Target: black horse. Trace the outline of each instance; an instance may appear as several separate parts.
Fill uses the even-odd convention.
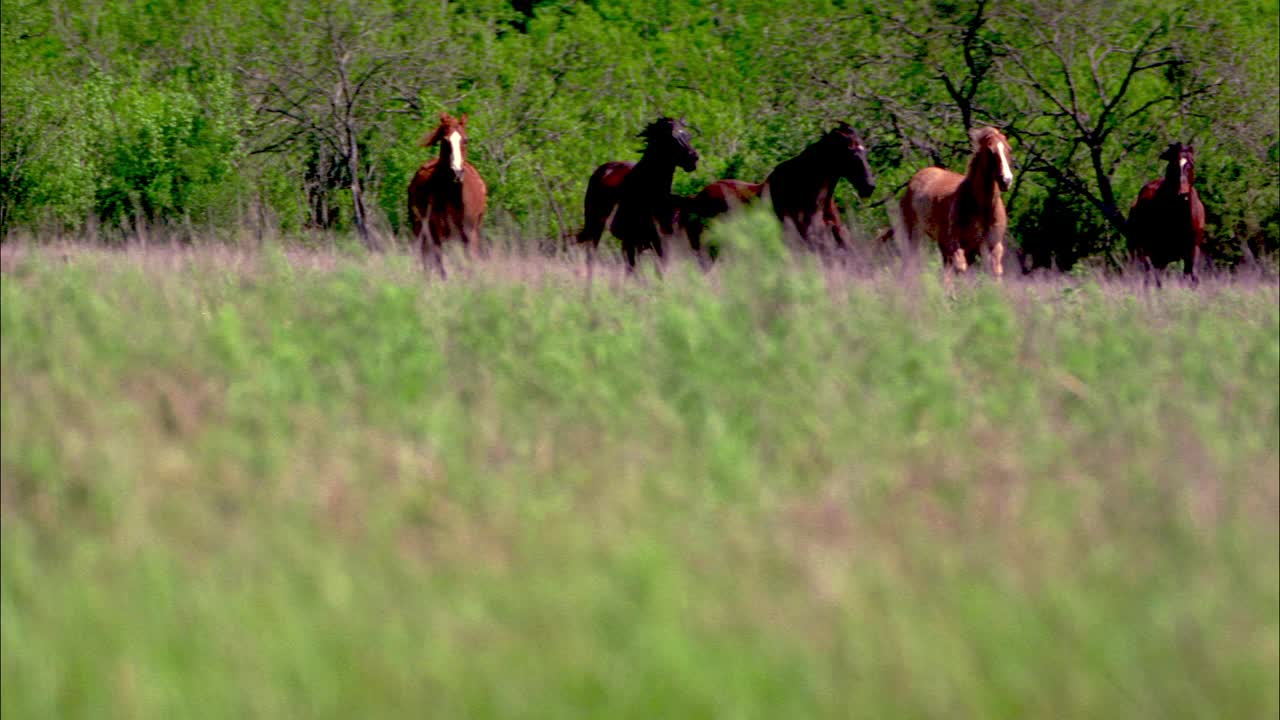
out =
[[[588,265],[589,269],[607,222],[611,233],[620,240],[629,272],[634,271],[637,254],[646,249],[653,249],[661,263],[665,257],[665,241],[675,233],[676,203],[670,192],[676,166],[692,173],[700,157],[690,144],[690,136],[683,120],[661,117],[646,127],[639,135],[646,143],[638,163],[615,161],[601,164],[590,178],[584,202],[585,225],[577,237],[579,243],[588,243]]]
[[[846,123],[842,122],[794,157],[779,164],[763,183],[751,183],[739,180],[725,179],[711,183],[685,203],[685,228],[694,251],[700,252],[701,236],[707,222],[735,208],[761,198],[769,201],[787,236],[809,250],[823,250],[831,244],[840,249],[848,248],[849,236],[836,207],[833,191],[840,178],[847,178],[861,197],[866,198],[874,191],[875,181],[867,159],[866,149],[858,133]]]

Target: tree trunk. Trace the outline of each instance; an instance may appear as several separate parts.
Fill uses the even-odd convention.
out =
[[[352,197],[353,213],[353,222],[361,242],[369,251],[377,251],[382,249],[369,230],[363,197],[363,192],[360,176],[359,150],[352,129],[348,125],[346,132],[348,168],[350,176],[350,189]]]
[[[1100,144],[1090,144],[1090,154],[1102,204],[1101,210],[1105,218],[1123,235],[1128,236],[1127,220],[1118,208],[1110,177],[1105,170],[1102,156],[1103,148]]]

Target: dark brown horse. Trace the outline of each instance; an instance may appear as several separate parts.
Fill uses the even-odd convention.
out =
[[[585,224],[577,239],[579,243],[588,243],[588,270],[607,222],[612,234],[620,240],[629,272],[634,270],[638,252],[653,248],[661,263],[665,255],[665,241],[675,233],[676,203],[670,192],[676,166],[688,172],[694,171],[700,155],[691,147],[689,133],[683,120],[661,117],[646,127],[639,135],[646,143],[639,162],[608,162],[598,167],[589,180],[584,203]]]
[[[1130,210],[1128,220],[1128,236],[1131,255],[1148,276],[1164,269],[1172,262],[1182,259],[1184,276],[1197,283],[1196,267],[1201,257],[1204,237],[1205,209],[1194,186],[1195,172],[1194,151],[1192,146],[1174,142],[1159,157],[1167,163],[1164,177],[1147,183],[1140,191]]]
[[[1008,220],[1000,193],[1008,190],[1013,180],[1008,141],[998,129],[987,127],[970,132],[974,151],[964,176],[938,167],[923,168],[912,177],[900,202],[903,252],[908,261],[916,255],[921,242],[926,236],[938,244],[945,267],[964,273],[980,252],[994,276],[1002,278],[1004,243]]]
[[[842,122],[806,148],[798,155],[778,165],[761,184],[731,179],[720,180],[710,184],[685,203],[685,227],[693,250],[701,252],[701,236],[707,221],[760,198],[767,199],[784,228],[786,235],[810,250],[822,250],[833,244],[841,250],[848,246],[849,234],[840,218],[833,191],[840,178],[847,178],[861,197],[866,198],[874,191],[875,181],[867,159],[866,149],[859,135],[847,124]]]
[[[446,277],[442,250],[443,242],[453,239],[461,240],[469,256],[474,245],[479,250],[481,224],[486,207],[486,186],[476,169],[466,161],[467,134],[465,129],[467,118],[465,114],[456,119],[445,113],[441,113],[439,126],[421,141],[422,147],[440,146],[439,157],[422,165],[411,181],[408,190],[408,209],[415,241],[419,246],[424,269],[434,264],[442,278]]]

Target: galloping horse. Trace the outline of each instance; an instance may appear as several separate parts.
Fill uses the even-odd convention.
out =
[[[608,162],[599,166],[590,178],[584,201],[585,224],[577,238],[579,243],[588,243],[588,272],[606,223],[613,235],[621,241],[629,273],[635,270],[637,252],[652,248],[661,262],[664,258],[665,242],[675,231],[676,204],[670,193],[676,166],[688,172],[694,171],[700,155],[691,147],[689,133],[683,120],[661,117],[647,126],[638,136],[645,139],[646,144],[639,162]]]
[[[1004,243],[1007,219],[1001,193],[1008,190],[1013,180],[1008,142],[1000,130],[990,127],[973,130],[970,134],[974,147],[965,176],[935,166],[922,169],[912,177],[900,202],[904,251],[909,257],[917,252],[921,239],[926,236],[938,243],[945,267],[964,273],[980,252],[995,277],[1002,278]]]
[[[1173,142],[1159,157],[1167,162],[1164,177],[1147,183],[1141,190],[1131,207],[1128,219],[1129,248],[1134,258],[1148,276],[1167,267],[1173,261],[1183,259],[1184,273],[1193,283],[1198,281],[1195,268],[1202,254],[1205,219],[1205,209],[1194,186],[1195,171],[1193,146]]]
[[[425,148],[440,144],[439,158],[423,163],[408,186],[408,208],[415,240],[418,244],[425,270],[433,263],[443,279],[447,277],[443,262],[442,247],[445,240],[458,239],[462,241],[469,256],[473,245],[478,247],[481,240],[480,227],[486,207],[486,186],[476,169],[465,160],[467,141],[465,129],[467,118],[465,114],[456,119],[442,111],[439,126],[419,143]]]
[[[861,137],[847,124],[842,122],[794,157],[779,164],[761,184],[731,179],[720,180],[710,184],[685,203],[685,224],[691,247],[700,252],[702,233],[707,221],[759,198],[769,201],[787,236],[798,240],[802,246],[812,250],[825,249],[830,239],[839,250],[848,247],[849,234],[839,216],[832,192],[840,178],[848,179],[861,197],[866,198],[874,191],[875,182]]]

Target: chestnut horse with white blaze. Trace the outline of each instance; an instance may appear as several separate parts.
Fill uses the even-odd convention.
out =
[[[442,278],[447,276],[444,268],[442,246],[448,240],[460,240],[469,256],[473,246],[479,247],[481,241],[480,228],[486,208],[487,189],[478,171],[466,161],[467,134],[465,113],[456,119],[442,111],[438,127],[420,142],[423,147],[440,146],[439,158],[423,163],[408,186],[408,209],[415,241],[418,245],[425,270],[434,264]]]
[[[1164,177],[1146,183],[1131,207],[1128,219],[1129,248],[1134,258],[1148,277],[1164,269],[1171,263],[1181,259],[1185,276],[1193,283],[1197,282],[1196,267],[1201,257],[1204,239],[1205,209],[1195,188],[1195,158],[1192,146],[1174,142],[1159,157],[1167,162]]]
[[[937,243],[946,268],[964,273],[980,252],[994,277],[1003,276],[1003,258],[1007,219],[1001,193],[1008,190],[1013,180],[1008,140],[994,127],[985,127],[970,132],[974,151],[964,175],[937,167],[923,168],[911,179],[901,200],[901,229],[905,236],[900,241],[908,258],[916,253],[922,240],[927,237]]]

